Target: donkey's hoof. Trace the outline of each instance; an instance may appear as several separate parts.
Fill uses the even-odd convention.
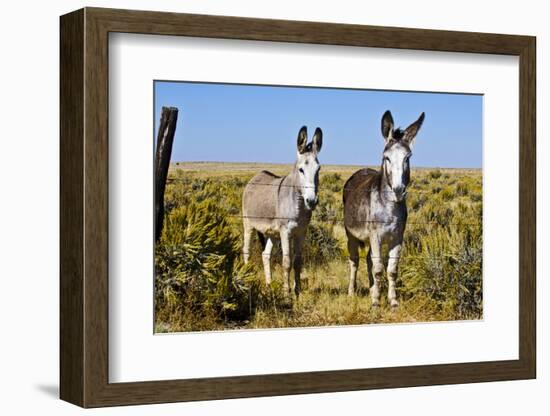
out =
[[[380,306],[380,301],[378,300],[373,300],[372,303],[372,307],[376,309],[378,309]]]
[[[391,307],[394,309],[398,308],[399,306],[399,302],[395,299],[391,299],[390,302]]]
[[[355,291],[351,290],[348,290],[348,296],[351,297],[355,297]]]

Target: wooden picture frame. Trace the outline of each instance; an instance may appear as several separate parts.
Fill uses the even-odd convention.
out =
[[[536,90],[536,41],[534,37],[509,35],[428,30],[169,13],[91,8],[86,8],[62,16],[60,22],[61,105],[60,228],[60,395],[62,399],[83,407],[90,407],[346,391],[369,389],[526,379],[536,378],[536,162],[535,134]],[[514,360],[297,373],[122,383],[109,383],[108,374],[108,111],[108,36],[110,32],[286,42],[508,55],[518,56],[520,69],[519,114],[520,205],[519,212],[519,360]]]

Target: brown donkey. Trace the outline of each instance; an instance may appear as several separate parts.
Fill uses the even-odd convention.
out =
[[[318,182],[320,165],[317,156],[321,149],[322,143],[322,132],[320,128],[316,129],[312,142],[307,144],[307,130],[305,126],[299,130],[297,145],[297,160],[293,169],[288,175],[281,177],[267,171],[260,172],[249,181],[244,190],[242,205],[244,236],[243,256],[246,263],[249,259],[250,247],[253,230],[256,230],[263,246],[263,261],[266,283],[271,283],[270,258],[274,240],[280,238],[283,257],[284,287],[286,291],[290,291],[291,246],[293,246],[294,256],[293,263],[295,279],[294,289],[297,296],[300,291],[300,277],[302,262],[301,256],[303,243],[312,212],[318,202]]]
[[[348,294],[354,296],[359,256],[359,246],[368,245],[367,260],[369,282],[373,282],[370,292],[373,306],[379,306],[380,292],[379,287],[384,268],[381,247],[384,242],[389,245],[389,257],[387,270],[388,286],[388,299],[392,307],[398,307],[395,286],[398,266],[403,240],[403,236],[407,219],[406,191],[410,178],[409,160],[412,154],[411,150],[413,142],[424,120],[424,113],[412,124],[404,130],[395,129],[391,113],[387,110],[382,117],[381,129],[385,144],[381,168],[378,170],[367,168],[355,172],[344,185],[343,199],[344,205],[344,222],[348,243],[350,274]]]

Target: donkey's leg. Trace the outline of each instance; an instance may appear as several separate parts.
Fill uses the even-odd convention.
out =
[[[396,297],[396,292],[395,287],[398,270],[398,265],[401,253],[402,245],[402,239],[399,239],[391,244],[389,250],[389,256],[387,272],[388,282],[388,299],[392,307],[397,307],[399,304]]]
[[[298,236],[294,238],[294,254],[293,265],[295,281],[294,292],[295,290],[296,297],[298,297],[301,290],[301,282],[300,280],[302,264],[302,249],[305,236]]]
[[[269,285],[271,282],[271,272],[270,263],[271,253],[273,246],[273,242],[271,238],[267,238],[264,249],[262,253],[262,257],[263,263],[266,282]]]
[[[372,251],[371,250],[369,246],[367,249],[366,264],[367,262],[367,271],[369,288],[374,284],[373,269]]]
[[[370,239],[370,255],[372,263],[372,273],[374,282],[370,289],[371,300],[374,307],[378,307],[380,303],[380,284],[384,270],[384,266],[382,256],[381,243],[379,238],[377,234],[372,232]]]
[[[248,263],[250,256],[250,249],[252,236],[253,228],[249,225],[247,220],[243,218],[244,237],[243,250],[243,257],[245,264]]]
[[[291,267],[290,244],[290,237],[288,231],[280,231],[281,243],[282,254],[283,272],[283,285],[285,292],[290,293],[290,271]]]
[[[359,251],[360,241],[353,236],[349,233],[345,233],[347,234],[347,244],[349,255],[350,276],[348,290],[348,296],[355,296],[356,279],[359,262]]]

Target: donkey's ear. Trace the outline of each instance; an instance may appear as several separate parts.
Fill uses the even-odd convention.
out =
[[[322,145],[323,134],[321,129],[317,127],[315,131],[314,136],[312,140],[312,144],[313,150],[315,153],[319,153],[321,149]]]
[[[420,128],[421,127],[425,117],[425,113],[423,111],[422,113],[418,119],[408,127],[404,130],[403,140],[409,144],[410,147],[413,143],[415,138]]]
[[[393,118],[390,111],[388,109],[384,114],[382,118],[381,125],[381,129],[383,137],[387,142],[391,137],[391,134],[393,130],[394,126],[394,123]]]
[[[303,126],[298,133],[297,144],[298,153],[302,153],[305,151],[307,144],[307,127]]]

